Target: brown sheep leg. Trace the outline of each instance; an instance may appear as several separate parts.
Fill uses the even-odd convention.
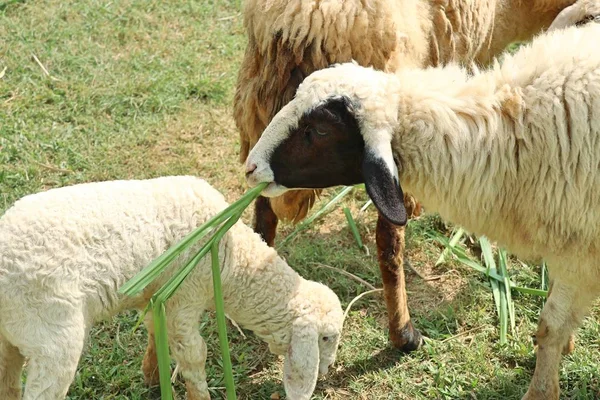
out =
[[[254,231],[259,234],[267,244],[269,246],[273,248],[277,229],[278,219],[270,204],[269,199],[261,196],[256,199],[255,204]]]
[[[403,264],[404,240],[404,227],[399,227],[389,223],[380,215],[377,222],[376,239],[379,262],[382,278],[385,298],[388,314],[390,340],[395,348],[408,352],[416,349],[422,344],[422,334],[413,327],[408,309]]]
[[[147,313],[144,321],[148,334],[148,341],[146,351],[142,363],[142,369],[145,384],[150,387],[158,386],[160,384],[158,366],[158,362],[155,343],[154,328],[152,316],[151,312]]]

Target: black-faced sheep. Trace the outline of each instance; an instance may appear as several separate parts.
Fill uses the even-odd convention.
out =
[[[179,259],[139,296],[127,298],[117,293],[117,289],[168,248],[227,206],[223,196],[203,180],[193,177],[167,177],[149,180],[91,183],[51,190],[22,198],[0,218],[0,400],[19,400],[21,390],[21,373],[25,356],[29,359],[24,400],[55,400],[64,398],[75,373],[86,335],[93,323],[126,309],[143,308],[156,289],[166,282],[174,270],[180,269],[197,246]],[[267,342],[272,352],[286,356],[284,366],[284,385],[289,399],[309,400],[319,373],[325,373],[334,361],[342,327],[343,313],[337,296],[326,286],[302,278],[249,228],[239,221],[221,240],[219,249],[225,310],[231,318]],[[209,400],[205,369],[207,348],[197,328],[203,311],[213,309],[213,289],[210,259],[204,258],[166,304],[171,356],[178,364],[187,388],[188,400]],[[158,383],[151,312],[145,320],[149,333],[149,341],[143,368],[148,383]]]
[[[589,24],[543,35],[487,71],[473,75],[457,66],[424,70],[410,69],[391,75],[349,63],[316,72],[304,81],[294,99],[277,114],[247,158],[248,179],[251,183],[271,182],[264,195],[279,195],[289,188],[320,188],[333,185],[365,182],[367,190],[380,212],[393,223],[405,224],[407,217],[402,200],[402,187],[417,195],[428,209],[476,234],[485,235],[525,259],[546,259],[554,284],[540,317],[536,338],[539,345],[535,374],[524,400],[559,399],[558,368],[562,350],[600,291],[598,256],[600,248],[600,59],[597,40],[600,36],[600,24]]]
[[[358,64],[392,72],[404,67],[434,66],[452,62],[485,64],[501,53],[511,42],[529,40],[535,34],[548,27],[561,10],[572,4],[573,0],[301,0],[246,0],[243,12],[248,43],[239,73],[234,102],[234,117],[240,133],[241,152],[239,157],[243,163],[271,119],[294,95],[298,86],[310,73],[333,64],[355,60]],[[388,313],[390,338],[393,345],[407,351],[417,348],[421,342],[421,335],[412,325],[407,305],[403,266],[404,230],[391,224],[380,216],[377,223],[376,236],[378,255]],[[270,246],[274,243],[278,219],[297,221],[303,219],[312,205],[318,190],[294,190],[272,199],[261,197],[256,201],[254,228]],[[408,214],[418,214],[420,208],[412,196],[405,196]]]

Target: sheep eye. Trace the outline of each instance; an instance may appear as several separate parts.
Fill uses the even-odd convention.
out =
[[[324,342],[328,342],[330,338],[327,336],[323,336],[322,339]]]
[[[326,131],[321,131],[317,129],[315,129],[315,132],[320,136],[324,136],[328,134],[328,132]]]

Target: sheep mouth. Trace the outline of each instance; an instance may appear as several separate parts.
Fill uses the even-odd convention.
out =
[[[261,195],[265,197],[276,197],[280,196],[289,190],[288,188],[273,181],[274,182],[270,182],[268,186],[261,192]]]

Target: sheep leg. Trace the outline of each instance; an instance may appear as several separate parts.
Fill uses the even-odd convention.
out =
[[[1,336],[0,337],[0,399],[7,400],[21,400],[21,376],[24,359],[18,349]]]
[[[151,387],[160,385],[158,366],[158,362],[155,343],[154,328],[152,313],[148,312],[145,317],[144,322],[148,335],[148,342],[142,364],[142,370],[144,377],[144,381],[146,385]]]
[[[417,349],[422,344],[422,335],[412,324],[408,308],[403,265],[404,241],[404,228],[395,226],[379,215],[377,225],[376,236],[379,264],[382,277],[385,298],[388,314],[390,340],[395,347],[407,352]]]
[[[573,333],[569,336],[569,340],[562,350],[562,355],[567,355],[573,352],[574,350],[574,335]],[[554,282],[554,281],[551,277],[550,280],[548,290],[548,297],[551,295]],[[534,344],[537,345],[536,337],[534,334]]]
[[[27,340],[23,345],[18,344],[23,355],[29,358],[27,380],[23,400],[49,400],[64,399],[75,374],[80,356],[83,348],[86,331],[82,315],[69,319],[62,311],[54,308],[54,315],[61,316],[60,326],[57,326],[56,318],[44,325],[39,324],[39,320],[22,331],[36,334],[26,338]],[[32,317],[31,320],[35,321],[38,317]]]
[[[260,196],[256,199],[255,204],[254,231],[260,235],[267,244],[268,246],[273,247],[277,230],[278,220],[271,206],[268,198]]]
[[[210,400],[210,396],[206,379],[205,365],[207,353],[207,348],[205,343],[198,331],[198,325],[202,311],[187,306],[187,304],[182,304],[183,307],[175,309],[168,310],[167,315],[167,327],[169,334],[169,345],[172,357],[179,366],[180,372],[186,383],[187,400]]]
[[[562,351],[569,341],[570,336],[575,328],[578,327],[598,293],[598,287],[591,291],[584,285],[563,282],[557,279],[553,284],[552,292],[547,301],[541,313],[537,331],[535,336],[538,344],[538,348],[535,372],[528,390],[522,400],[559,400],[559,366]]]

